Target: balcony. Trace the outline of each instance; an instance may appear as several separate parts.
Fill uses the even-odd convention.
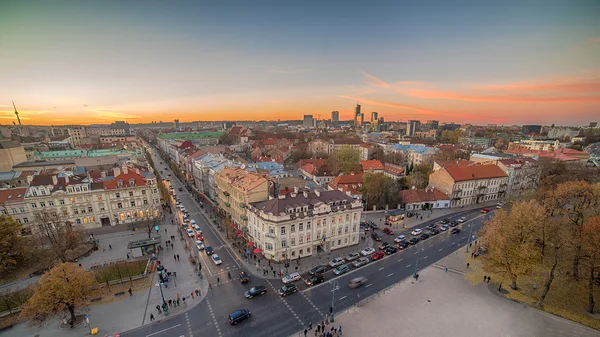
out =
[[[265,237],[275,239],[276,237],[276,235],[272,233],[267,233],[266,232]]]
[[[488,186],[480,185],[482,186],[478,186],[479,191],[480,190],[488,188],[486,187]]]
[[[230,195],[229,192],[226,191],[222,193],[227,197],[231,196]]]
[[[230,207],[230,203],[226,202],[224,205],[227,207]]]
[[[240,218],[244,221],[247,221],[248,219],[248,217],[247,216],[243,216]]]

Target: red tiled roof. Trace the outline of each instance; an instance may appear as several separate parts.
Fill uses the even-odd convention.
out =
[[[442,192],[436,189],[417,189],[415,190],[404,190],[400,191],[401,201],[405,203],[428,202],[442,200],[451,200],[448,196]]]
[[[499,167],[495,165],[481,165],[479,166],[455,167],[449,167],[445,169],[454,181],[463,181],[495,178],[508,177]]]
[[[13,189],[8,189],[0,190],[0,204],[3,204],[9,201],[18,200],[23,200],[24,198],[25,193],[27,190],[27,188],[17,188]]]
[[[37,174],[39,175],[34,175],[32,180],[30,184],[30,186],[43,186],[54,185],[53,179],[51,174]]]
[[[384,167],[380,160],[361,160],[360,163],[364,171],[375,170],[384,170]]]
[[[357,139],[334,139],[333,142],[334,144],[339,145],[357,145],[362,143],[362,141]]]
[[[385,163],[384,166],[385,171],[393,175],[401,175],[404,173],[405,169],[406,168],[401,167],[397,167],[394,165],[389,164]]]
[[[266,146],[276,145],[279,141],[279,139],[273,138],[270,138],[262,140],[262,144]]]
[[[436,162],[438,165],[444,168],[455,167],[466,167],[470,166],[479,165],[479,163],[476,163],[472,161],[463,159],[459,159],[457,160],[438,162]]]
[[[506,158],[508,159],[504,159],[497,161],[508,167],[520,168],[524,165],[528,164],[529,163],[534,163],[537,161],[532,158]]]
[[[230,134],[235,135],[239,135],[243,128],[242,126],[233,126],[229,131]]]
[[[143,176],[130,169],[127,173],[122,173],[113,179],[109,180],[103,182],[105,189],[118,189],[118,180],[122,180],[123,187],[129,187],[129,180],[134,179],[135,186],[145,186],[146,182]]]
[[[298,160],[297,166],[300,167],[301,167],[307,164],[312,164],[318,167],[324,165],[328,162],[328,159],[303,159],[299,161]]]
[[[363,184],[363,174],[343,174],[336,177],[328,184],[332,189],[336,190],[340,190],[345,193],[349,191],[351,195],[359,195],[363,193],[360,190]]]

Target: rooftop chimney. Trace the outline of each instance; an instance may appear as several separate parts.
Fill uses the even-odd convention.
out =
[[[285,194],[281,194],[277,197],[280,199],[285,199],[286,197],[286,195]]]
[[[56,175],[52,175],[53,185],[57,185],[58,183],[57,177]]]
[[[101,172],[101,178],[104,180],[106,177],[106,171],[104,170],[102,171]]]
[[[121,169],[119,167],[115,167],[113,168],[114,176],[116,177],[120,175],[121,173]]]
[[[297,186],[294,186],[294,193],[297,194],[299,190]]]
[[[314,190],[315,195],[318,197],[322,196],[321,195],[320,191],[318,190]]]
[[[122,167],[123,174],[128,174],[128,167],[127,165],[123,165],[123,169]]]
[[[308,198],[308,194],[307,191],[303,191],[303,196],[306,198]]]

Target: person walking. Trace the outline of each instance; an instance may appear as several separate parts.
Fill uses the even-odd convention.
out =
[[[220,281],[220,278],[218,276],[217,278],[217,283],[221,282]]]
[[[308,329],[311,330],[312,330],[312,322],[309,322],[309,326]]]
[[[194,292],[191,292],[191,297],[194,298]]]
[[[486,277],[485,275],[483,281],[486,282],[487,278],[487,274]]]
[[[342,327],[343,326],[339,325],[338,332],[341,337],[342,334]]]
[[[467,270],[469,268],[470,264],[471,263],[467,263]]]
[[[113,245],[109,244],[109,250],[112,250],[112,246]]]
[[[174,260],[177,260],[177,257],[175,253],[174,258]]]
[[[132,295],[132,289],[130,288],[129,287],[128,291],[130,295],[131,297]]]
[[[173,250],[174,245],[175,244],[171,243],[171,247]]]
[[[209,289],[212,289],[212,285],[209,281]]]
[[[308,329],[305,328],[304,331],[304,336],[306,337],[308,332]]]
[[[491,277],[489,275],[487,278],[487,282],[489,285],[490,279],[491,281]]]
[[[153,314],[151,312],[150,314],[150,321],[154,321],[155,319]]]
[[[178,253],[177,255],[177,259],[179,262],[180,258],[180,256]]]
[[[159,314],[163,313],[162,312],[160,306],[160,304],[159,306],[157,303],[156,308]]]

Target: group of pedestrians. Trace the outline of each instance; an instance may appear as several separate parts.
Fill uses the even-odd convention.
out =
[[[179,261],[180,261],[180,257],[179,254],[174,254],[174,260]]]
[[[337,337],[342,336],[342,327],[340,324],[338,328],[332,326],[329,330],[325,323],[327,321],[322,321],[320,325],[319,323],[316,327],[314,335],[316,337]],[[309,323],[309,327],[304,329],[304,336],[306,337],[311,330],[313,329],[312,327],[312,323],[313,322]]]

